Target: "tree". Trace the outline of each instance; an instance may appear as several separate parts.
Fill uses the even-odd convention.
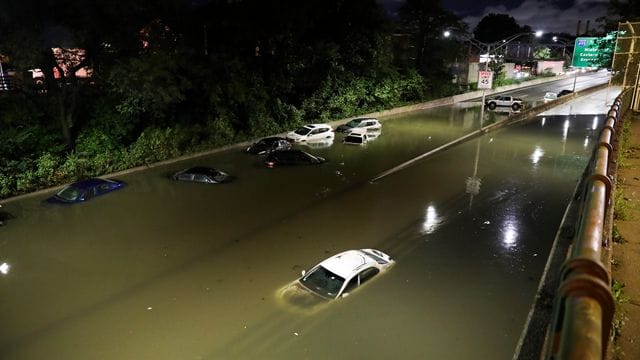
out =
[[[403,30],[411,34],[414,48],[415,67],[422,75],[435,80],[450,76],[447,70],[447,60],[451,58],[453,54],[450,41],[442,39],[442,35],[445,30],[453,30],[459,32],[466,32],[466,25],[455,14],[443,8],[441,1],[421,0],[407,0],[405,4],[399,9],[400,21]]]
[[[534,52],[534,58],[540,60],[550,59],[551,57],[551,50],[547,47],[538,47]]]
[[[528,26],[522,26],[518,25],[514,18],[506,14],[496,14],[492,13],[482,18],[474,30],[473,33],[476,40],[486,43],[490,43],[497,42],[519,33],[527,32],[531,32],[531,28]]]
[[[596,67],[605,68],[610,68],[612,64],[614,51],[615,53],[616,37],[617,31],[611,31],[606,36],[597,38],[594,43],[598,46],[598,55],[595,62],[591,64]]]
[[[640,21],[640,4],[638,1],[628,0],[609,0],[609,13],[610,17],[620,19],[625,19],[628,21]]]

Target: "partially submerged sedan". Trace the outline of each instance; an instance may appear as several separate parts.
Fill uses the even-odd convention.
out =
[[[54,195],[46,199],[47,203],[69,204],[83,202],[92,198],[106,194],[124,187],[125,183],[121,181],[112,179],[91,178],[89,179],[79,181],[66,186]]]
[[[179,171],[172,176],[173,180],[192,182],[197,182],[207,184],[227,183],[233,181],[234,177],[222,171],[210,167],[200,166],[196,166]]]
[[[367,282],[378,274],[384,272],[396,262],[387,254],[377,249],[360,249],[358,250],[348,250],[333,256],[323,261],[308,271],[303,271],[301,278],[283,289],[281,295],[286,302],[298,308],[310,309],[326,301],[347,296],[357,288]]]
[[[13,219],[14,217],[11,213],[4,211],[0,210],[0,226],[4,226],[6,224],[7,220]],[[0,203],[0,208],[2,208],[2,206]]]
[[[260,140],[256,142],[251,145],[245,150],[247,153],[259,155],[264,155],[274,151],[287,150],[292,148],[291,143],[287,139],[280,137],[268,137]]]
[[[289,166],[307,165],[322,164],[327,160],[322,157],[313,155],[304,151],[295,149],[283,150],[270,153],[265,159],[265,164],[270,168],[281,166]]]

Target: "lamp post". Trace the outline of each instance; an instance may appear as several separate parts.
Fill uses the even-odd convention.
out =
[[[556,36],[554,36],[553,35],[552,40],[554,43],[559,43],[563,48],[562,56],[563,58],[564,59],[566,55],[566,49],[567,47],[572,48],[572,40]]]
[[[558,37],[554,35],[552,39],[554,43],[560,42],[563,46],[562,56],[563,60],[565,56],[566,42],[562,41],[560,41]]]
[[[0,90],[8,90],[8,88],[5,78],[4,72],[2,66],[2,60],[0,55]]]

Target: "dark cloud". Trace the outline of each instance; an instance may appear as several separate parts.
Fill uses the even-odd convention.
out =
[[[472,30],[482,18],[490,13],[507,14],[513,17],[519,25],[528,25],[535,30],[541,30],[548,33],[552,32],[574,34],[576,33],[578,21],[582,24],[582,33],[588,20],[590,29],[597,28],[596,19],[606,15],[609,0],[478,0],[474,1],[468,0],[446,0],[441,3],[462,18],[470,25]],[[377,0],[392,16],[405,0]]]
[[[581,21],[581,27],[580,31],[584,32],[587,22],[589,22],[589,28],[593,29],[598,26],[596,19],[606,15],[609,0],[588,0],[566,1],[532,0],[521,1],[516,7],[509,8],[504,5],[497,5],[485,7],[481,13],[464,17],[464,21],[468,23],[472,30],[482,18],[490,13],[507,14],[513,17],[519,25],[529,25],[534,30],[541,30],[548,33],[554,32],[555,33],[562,32],[570,34],[576,34],[578,21]]]

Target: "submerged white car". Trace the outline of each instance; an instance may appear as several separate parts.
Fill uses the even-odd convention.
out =
[[[368,131],[365,129],[356,128],[347,134],[343,139],[343,144],[356,145],[364,145],[376,139],[380,136],[381,132],[380,130],[374,131]]]
[[[361,249],[357,250],[348,250],[328,258],[309,270],[302,272],[302,277],[285,288],[282,293],[284,299],[292,305],[305,308],[310,308],[325,301],[347,296],[354,290],[374,277],[390,268],[395,262],[388,254],[376,249]]]
[[[296,143],[301,142],[306,142],[319,141],[328,139],[332,139],[336,136],[334,132],[330,125],[326,124],[308,124],[294,131],[288,133],[286,137],[289,141]]]
[[[382,125],[377,118],[357,118],[353,119],[345,124],[340,125],[336,129],[337,132],[343,132],[347,133],[355,129],[365,129],[371,131],[377,131],[381,130]]]
[[[543,98],[543,99],[545,103],[551,101],[555,100],[558,98],[558,94],[553,92],[546,92]]]

